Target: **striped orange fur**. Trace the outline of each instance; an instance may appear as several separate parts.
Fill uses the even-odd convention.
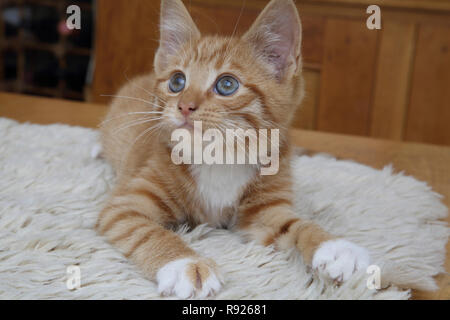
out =
[[[97,230],[140,267],[147,276],[160,282],[162,293],[175,293],[184,298],[202,292],[206,296],[221,287],[211,279],[211,275],[219,272],[214,262],[202,258],[185,244],[170,228],[185,221],[191,224],[208,223],[213,226],[224,226],[241,231],[251,239],[282,249],[297,247],[308,264],[312,262],[313,254],[320,245],[332,237],[314,223],[297,219],[292,210],[293,199],[290,166],[291,149],[287,131],[293,115],[303,98],[303,87],[301,53],[301,24],[296,8],[291,0],[272,0],[248,32],[241,37],[202,36],[180,0],[163,0],[161,10],[161,45],[156,55],[154,72],[129,81],[118,93],[101,128],[104,155],[113,166],[117,174],[117,182],[109,203],[99,215]],[[186,121],[202,121],[204,128],[276,128],[280,130],[280,165],[278,174],[271,176],[260,176],[253,165],[238,167],[174,164],[171,160],[171,132],[179,126],[183,116],[180,111],[183,104],[188,104],[194,110]],[[231,96],[219,96],[213,87],[215,82],[223,74],[232,76],[239,80],[240,88]],[[185,284],[164,287],[164,278],[183,263],[187,265]],[[185,88],[177,94],[169,90],[168,81],[176,72],[182,72],[186,78]]]

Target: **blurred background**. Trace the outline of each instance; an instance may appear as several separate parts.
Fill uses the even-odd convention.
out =
[[[299,128],[388,139],[450,145],[450,0],[296,0],[303,26],[303,54],[307,96],[294,121],[294,126]],[[108,98],[101,95],[112,95],[128,79],[151,70],[154,52],[158,45],[159,0],[80,0],[76,1],[54,0],[0,0],[0,91],[12,92],[108,104]],[[268,0],[185,0],[186,4],[202,32],[231,35],[235,29],[238,35],[246,31]],[[369,16],[365,9],[374,3],[381,7],[381,30],[369,30],[365,24]],[[74,4],[81,8],[81,30],[70,30],[66,27],[67,7]]]
[[[0,25],[0,62],[1,66],[0,75],[0,90],[14,92],[78,100],[85,100],[84,91],[91,59],[93,55],[94,17],[94,1],[90,0],[67,1],[61,0],[35,0],[31,1],[19,0],[1,0]],[[82,11],[82,28],[78,30],[69,30],[66,26],[67,13],[66,8],[72,4],[78,5]]]

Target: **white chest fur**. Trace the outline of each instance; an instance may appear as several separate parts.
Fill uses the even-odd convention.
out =
[[[235,206],[245,187],[255,175],[257,171],[256,167],[247,165],[206,165],[191,165],[191,171],[193,176],[196,181],[197,187],[197,193],[199,197],[204,204],[210,219],[213,220],[218,219],[223,209]]]

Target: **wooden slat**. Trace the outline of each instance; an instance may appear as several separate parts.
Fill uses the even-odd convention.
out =
[[[92,87],[92,98],[94,102],[106,102],[110,99],[100,95],[113,94],[126,82],[127,78],[150,71],[153,66],[153,56],[158,45],[159,1],[132,0],[132,7],[129,0],[97,0],[96,33],[96,43],[95,72]]]
[[[4,67],[5,69],[5,61],[4,57],[5,51],[3,45],[5,39],[6,39],[4,19],[0,19],[0,40],[1,38],[0,45],[0,90],[4,89],[5,88],[4,84],[5,80]]]
[[[375,71],[378,30],[367,30],[365,22],[356,20],[336,19],[328,19],[326,27],[322,78],[317,126],[319,130],[361,135],[366,135],[369,130],[369,116],[372,91],[372,85]]]
[[[4,117],[14,119],[20,122],[30,122],[40,124],[45,124],[60,123],[64,124],[96,128],[107,111],[107,106],[102,104],[82,103],[56,99],[4,93],[0,93],[0,117]]]
[[[416,9],[431,10],[450,11],[450,2],[447,0],[319,0],[324,3],[328,3],[338,5],[355,5],[360,6],[379,5],[380,7]],[[301,2],[312,3],[318,2],[316,0],[301,0]]]
[[[299,128],[312,130],[315,129],[316,123],[316,114],[317,110],[319,93],[320,83],[320,72],[305,69],[303,73],[304,78],[305,82],[305,97],[303,102],[301,106],[295,115],[292,124],[293,128]]]
[[[450,144],[450,46],[450,27],[446,27],[427,25],[420,28],[417,45],[417,55],[415,61],[412,90],[406,126],[405,139],[409,141],[415,141],[442,144]]]
[[[415,27],[413,23],[401,23],[389,21],[383,24],[375,88],[374,100],[372,109],[371,126],[371,130],[370,135],[374,137],[400,140],[403,138],[403,134],[406,111],[409,100],[409,90],[413,59],[414,55]]]
[[[320,16],[314,15],[301,14],[302,28],[302,52],[303,60],[307,63],[313,63],[322,64],[323,46],[325,29],[325,25],[326,19]]]
[[[226,7],[218,9],[217,7],[195,5],[185,1],[187,7],[190,12],[192,17],[202,34],[218,34],[230,36],[233,35],[241,35],[250,28],[251,25],[258,15],[259,11],[254,9],[244,7],[240,9]]]
[[[367,19],[369,15],[365,13],[368,5],[345,5],[339,4],[337,5],[330,2],[314,1],[316,0],[308,1],[297,1],[297,6],[302,14],[315,15],[328,17],[341,18]],[[393,7],[388,7],[381,5],[382,22],[391,21],[415,23],[434,23],[449,24],[449,12],[442,10],[414,10],[400,9]],[[370,4],[375,4],[370,1]]]
[[[322,6],[323,5],[327,5],[346,8],[351,7],[366,7],[373,4],[380,5],[378,6],[391,9],[417,9],[433,11],[450,11],[450,2],[447,0],[297,0],[296,2],[300,4],[309,4]],[[237,8],[241,7],[244,0],[229,0],[225,1],[221,0],[186,0],[193,3],[200,4],[207,4],[211,5],[224,6],[224,5]],[[250,8],[258,8],[266,4],[270,0],[246,0],[246,6]]]

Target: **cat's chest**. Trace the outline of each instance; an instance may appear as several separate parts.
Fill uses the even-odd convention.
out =
[[[207,217],[212,224],[221,224],[221,220],[225,217],[221,216],[225,211],[229,212],[231,208],[236,207],[241,196],[244,190],[255,176],[257,171],[255,167],[246,165],[192,165],[191,171],[196,183],[196,189],[195,196],[197,201],[202,205]]]

